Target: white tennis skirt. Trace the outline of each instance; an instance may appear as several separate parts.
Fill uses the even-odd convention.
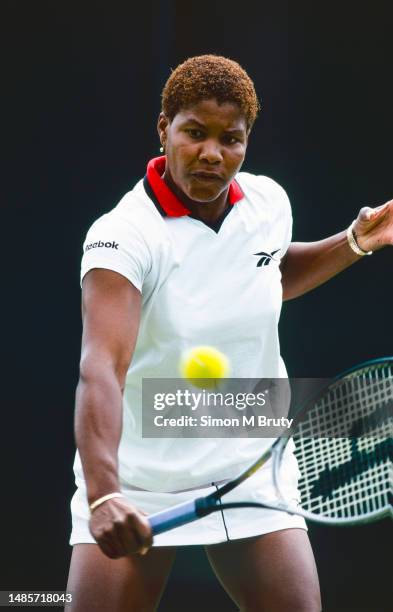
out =
[[[217,511],[208,516],[188,524],[158,535],[154,539],[153,546],[207,545],[256,536],[288,528],[296,528],[307,529],[304,518],[271,509],[242,508]],[[179,504],[216,491],[222,485],[211,483],[211,485],[196,489],[172,493],[155,492],[139,490],[123,485],[120,490],[129,502],[149,515]],[[236,501],[271,502],[277,501],[272,479],[271,461],[232,491],[223,497],[223,503]],[[89,530],[90,513],[84,483],[80,483],[71,501],[72,529],[70,544],[87,543],[96,543]],[[290,453],[282,465],[283,486],[282,490],[287,501],[299,502],[298,481],[298,470],[295,457]]]

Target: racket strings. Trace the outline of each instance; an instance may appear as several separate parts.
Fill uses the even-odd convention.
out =
[[[370,367],[349,375],[335,383],[306,414],[306,418],[299,423],[294,435],[295,451],[301,475],[299,482],[302,508],[310,512],[336,518],[349,518],[372,513],[388,506],[391,502],[393,475],[392,465],[393,457],[393,421],[392,417],[393,395],[393,371],[390,363]]]

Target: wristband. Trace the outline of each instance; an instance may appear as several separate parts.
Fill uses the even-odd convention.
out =
[[[125,496],[119,492],[115,492],[103,496],[98,499],[92,503],[89,507],[90,508],[90,512],[92,512],[99,506],[106,501],[115,498],[121,498]]]
[[[353,228],[356,222],[356,220],[354,220],[348,228],[347,231],[347,240],[350,247],[356,254],[360,256],[371,255],[373,254],[373,251],[366,251],[360,248],[356,240],[355,234]]]

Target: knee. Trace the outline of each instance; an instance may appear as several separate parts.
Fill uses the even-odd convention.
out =
[[[321,603],[317,604],[308,603],[304,605],[303,603],[299,606],[295,604],[290,603],[284,607],[279,607],[273,606],[272,608],[263,606],[264,604],[255,606],[255,605],[240,608],[239,612],[322,612]]]
[[[273,601],[246,601],[240,608],[240,612],[322,612],[322,604],[319,590],[313,593],[300,594],[297,596],[286,597],[284,593]]]

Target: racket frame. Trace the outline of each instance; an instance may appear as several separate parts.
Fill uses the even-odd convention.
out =
[[[282,467],[284,452],[291,437],[287,431],[285,436],[278,437],[271,446],[263,452],[261,456],[235,478],[222,485],[218,490],[204,497],[200,497],[190,501],[176,505],[148,517],[154,535],[183,525],[203,517],[219,509],[251,507],[271,509],[285,512],[292,515],[297,515],[319,524],[337,526],[348,526],[366,524],[389,516],[393,519],[393,507],[388,503],[385,507],[354,517],[329,517],[305,510],[299,506],[289,502],[285,498],[280,483],[280,471]],[[234,489],[252,475],[270,459],[272,459],[272,470],[273,482],[279,500],[275,503],[267,502],[221,502],[222,497]],[[312,403],[316,402],[334,382],[339,382],[354,372],[373,367],[378,364],[393,363],[393,357],[386,357],[367,361],[347,369],[327,384],[295,414],[295,423],[289,431],[293,431],[299,421]]]

